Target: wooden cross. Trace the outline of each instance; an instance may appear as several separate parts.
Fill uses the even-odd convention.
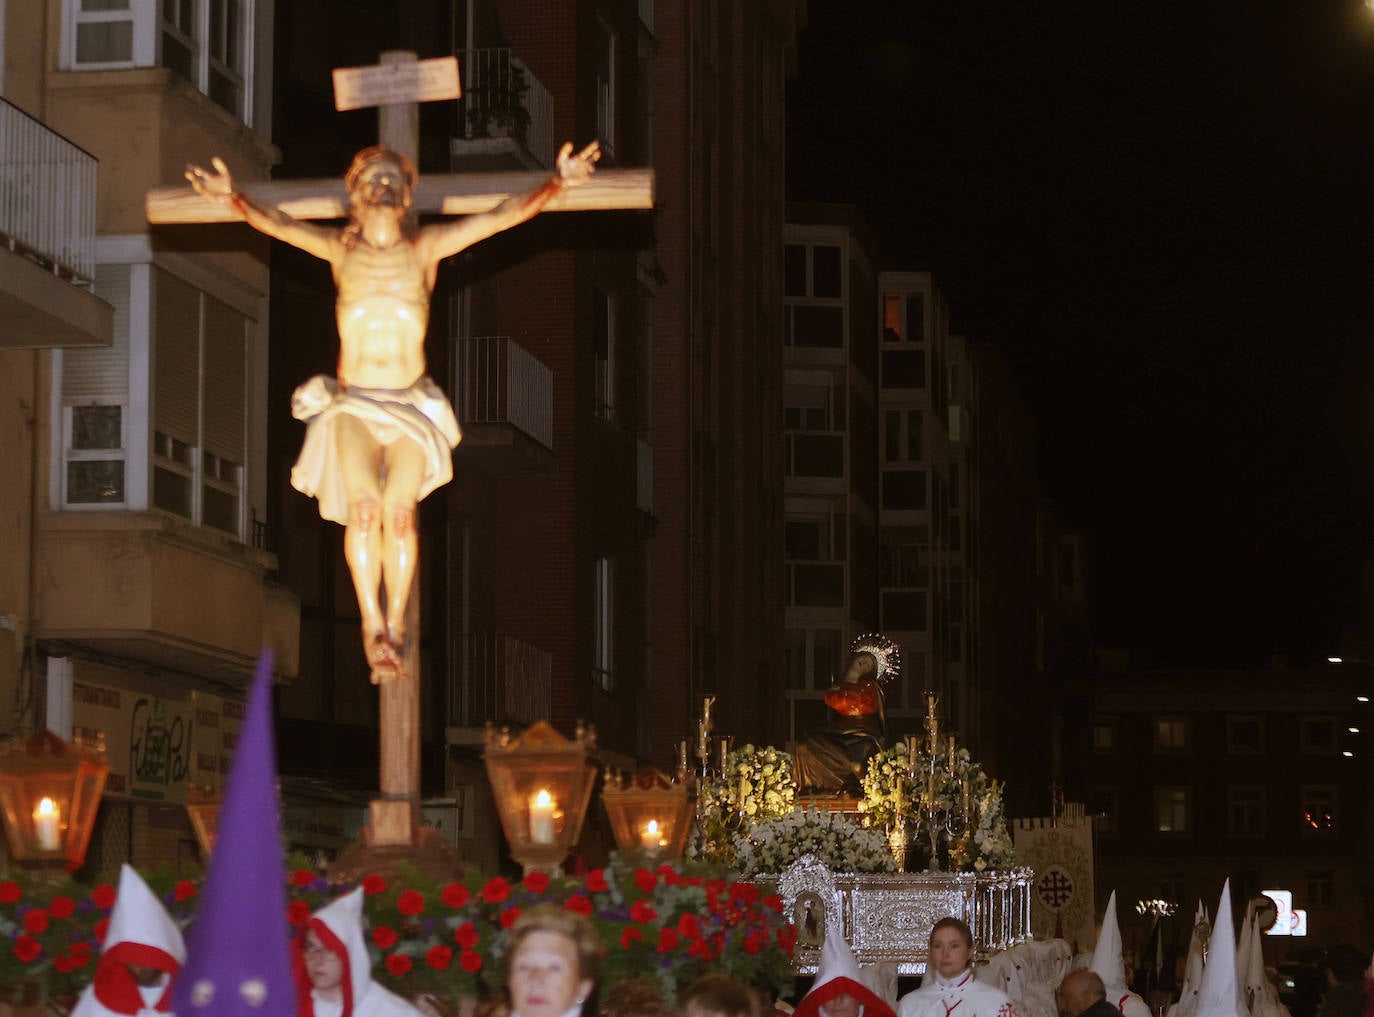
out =
[[[408,599],[406,624],[409,635],[403,667],[405,678],[380,685],[380,798],[370,803],[370,826],[365,836],[368,847],[413,848],[420,845],[420,617],[418,570]],[[335,70],[336,109],[379,107],[379,142],[417,162],[419,102],[458,98],[456,58],[418,61],[412,51],[383,52],[379,66]],[[547,181],[546,173],[509,172],[422,177],[410,207],[414,214],[468,214],[490,210],[512,195],[526,193]],[[588,181],[553,198],[544,211],[651,209],[654,202],[652,170],[600,170]],[[264,208],[275,206],[295,219],[346,218],[348,204],[344,182],[340,179],[250,183],[241,190]],[[232,205],[212,204],[187,185],[152,189],[146,197],[147,219],[154,224],[184,224],[243,221],[244,215]]]

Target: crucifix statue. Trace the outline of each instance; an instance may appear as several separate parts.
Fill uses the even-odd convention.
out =
[[[154,189],[146,198],[151,224],[242,222],[329,262],[335,283],[340,352],[337,378],[315,377],[296,389],[292,414],[308,422],[305,443],[292,475],[292,485],[318,499],[321,515],[345,525],[345,550],[362,614],[363,644],[374,684],[380,684],[381,793],[371,804],[366,846],[407,850],[425,846],[420,825],[420,746],[416,504],[452,477],[451,452],[461,438],[458,423],[444,395],[426,374],[423,345],[439,261],[543,211],[653,208],[653,171],[621,168],[592,174],[600,152],[596,142],[574,154],[571,144],[563,146],[552,174],[519,172],[428,176],[420,182],[413,162],[418,145],[418,102],[459,97],[455,59],[417,61],[410,51],[384,52],[380,66],[335,70],[336,109],[379,106],[380,145],[359,152],[343,182],[306,179],[236,185],[223,161],[215,158],[209,171],[193,165],[186,172],[190,186]],[[416,215],[468,216],[420,226]],[[345,219],[342,227],[317,227],[315,219]]]
[[[212,171],[190,165],[185,176],[201,196],[233,207],[254,228],[330,263],[337,292],[336,319],[340,344],[337,380],[316,375],[293,393],[292,415],[309,423],[304,444],[291,476],[293,487],[318,500],[321,517],[345,525],[344,548],[362,617],[363,646],[374,684],[403,676],[407,605],[417,561],[415,518],[418,501],[452,479],[451,451],[460,441],[460,428],[443,393],[425,373],[424,341],[439,262],[496,233],[532,218],[556,195],[589,179],[600,153],[596,141],[574,156],[570,142],[560,151],[555,172],[535,190],[507,198],[490,211],[419,227],[411,212],[418,173],[409,158],[381,144],[358,153],[346,175],[350,209],[346,225],[327,228],[299,221],[276,207],[264,207],[235,189],[227,166],[215,157]]]

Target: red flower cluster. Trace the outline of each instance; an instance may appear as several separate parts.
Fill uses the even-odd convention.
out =
[[[109,884],[101,884],[91,891],[91,902],[99,909],[108,911],[113,907],[116,897],[116,890]]]
[[[408,917],[418,916],[424,910],[425,902],[421,894],[412,890],[407,890],[401,893],[397,901],[397,908],[400,913]]]

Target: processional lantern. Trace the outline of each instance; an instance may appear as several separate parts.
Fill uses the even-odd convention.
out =
[[[668,860],[682,857],[695,814],[695,789],[689,775],[682,771],[675,780],[654,769],[645,767],[628,786],[621,774],[608,771],[601,799],[610,819],[618,850],[627,853],[641,852]]]
[[[203,858],[208,859],[213,850],[217,837],[217,823],[222,801],[222,794],[219,789],[201,785],[192,785],[187,792],[185,808]]]
[[[83,864],[109,769],[103,748],[66,742],[46,729],[26,741],[0,745],[0,809],[10,850],[15,860],[79,865]]]
[[[596,768],[587,761],[588,752],[595,747],[595,732],[580,725],[573,740],[566,739],[542,720],[517,736],[487,725],[484,760],[510,853],[526,870],[561,874],[561,864],[579,838],[596,776]]]

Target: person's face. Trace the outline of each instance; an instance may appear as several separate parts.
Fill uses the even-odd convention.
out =
[[[559,933],[541,930],[532,932],[524,938],[510,964],[509,987],[513,1011],[521,1017],[558,1017],[571,1009],[591,991],[591,980],[580,978],[576,947],[568,937]]]
[[[941,977],[950,978],[965,970],[968,966],[972,949],[958,929],[946,927],[936,931],[930,943],[930,962]]]
[[[156,968],[133,964],[125,965],[138,986],[145,987],[156,985],[162,977],[163,972]]]
[[[860,1008],[858,1000],[847,994],[840,994],[825,1004],[822,1008],[829,1017],[858,1017]]]
[[[876,659],[870,654],[865,652],[854,655],[843,678],[844,683],[856,683],[873,675],[877,669]]]
[[[312,929],[306,933],[303,950],[307,974],[314,989],[324,992],[333,992],[341,986],[344,970],[343,961],[323,944]]]

